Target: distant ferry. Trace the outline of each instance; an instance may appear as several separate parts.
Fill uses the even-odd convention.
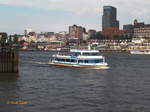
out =
[[[131,50],[130,53],[133,54],[150,54],[150,50]]]
[[[107,69],[109,68],[107,62],[105,62],[105,57],[99,54],[99,51],[95,50],[70,50],[70,52],[66,53],[59,53],[55,55],[53,55],[49,62],[49,64],[54,65],[60,66],[71,67],[82,68],[97,69]]]

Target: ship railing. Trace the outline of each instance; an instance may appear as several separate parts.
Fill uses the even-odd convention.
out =
[[[70,54],[59,54],[57,55],[64,56],[80,56],[82,55],[78,55]]]

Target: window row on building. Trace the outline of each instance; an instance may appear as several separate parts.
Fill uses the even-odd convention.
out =
[[[143,27],[140,27],[142,28],[134,28],[134,36],[135,38],[142,37],[148,39],[150,39],[150,27],[145,27],[147,28]]]

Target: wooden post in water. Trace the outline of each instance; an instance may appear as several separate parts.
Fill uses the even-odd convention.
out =
[[[18,68],[19,61],[18,52],[17,48],[16,48],[9,44],[0,44],[0,73],[17,73],[19,71]]]

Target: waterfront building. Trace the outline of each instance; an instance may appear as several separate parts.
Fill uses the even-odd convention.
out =
[[[123,25],[123,29],[128,31],[129,32],[133,32],[134,30],[134,28],[139,28],[147,26],[144,22],[138,22],[138,20],[136,18],[133,23],[134,24],[131,24]]]
[[[143,43],[147,41],[143,38],[133,38],[131,42],[135,44],[142,44]]]
[[[138,22],[138,20],[136,18],[134,21],[134,28],[136,28],[145,27],[145,23],[143,22]]]
[[[130,39],[128,38],[132,39],[133,38],[134,30],[134,25],[130,24],[126,24],[128,25],[123,25],[123,30],[126,31],[126,38],[127,38]]]
[[[134,29],[134,38],[142,38],[150,40],[150,26],[143,26],[145,27],[135,28]]]
[[[36,32],[29,32],[29,34],[27,35],[31,36],[35,36],[36,34]]]
[[[123,29],[128,31],[129,32],[133,32],[134,28],[134,25],[130,24],[126,24],[128,25],[123,25]]]
[[[91,38],[95,36],[96,34],[96,30],[91,29],[88,31],[88,35],[90,39]]]
[[[45,37],[49,37],[50,39],[50,37],[55,35],[55,33],[53,32],[46,32],[44,33],[43,33]]]
[[[85,28],[81,27],[82,26],[72,25],[74,26],[69,26],[69,31],[70,39],[74,39],[83,40],[83,33],[86,31]]]
[[[5,43],[7,38],[7,33],[5,32],[0,32],[0,43]]]
[[[18,42],[25,41],[27,41],[25,36],[22,36],[18,37]]]
[[[115,36],[119,35],[120,31],[119,30],[119,21],[117,19],[117,9],[115,7],[111,6],[104,6],[103,9],[102,24],[102,34],[109,39],[115,39]]]
[[[37,40],[37,38],[34,34],[33,36],[29,36],[29,42],[28,40],[29,43],[34,42],[38,41]]]
[[[32,32],[32,29],[28,28],[24,30],[24,35],[27,36],[28,36],[29,33]]]
[[[127,33],[127,31],[125,30],[120,30],[117,28],[112,27],[108,27],[104,29],[102,33],[107,39],[112,40],[124,38],[124,40]]]
[[[83,40],[88,40],[89,38],[89,37],[88,33],[83,33]]]
[[[66,41],[67,39],[67,37],[68,33],[66,32],[57,32],[59,33],[55,33],[55,35],[57,39],[57,40],[62,41]]]
[[[133,30],[133,37],[136,38],[142,38],[150,40],[150,24],[146,24],[143,22],[138,22],[138,21],[136,18],[134,21],[133,27],[134,28],[129,30],[132,31]]]
[[[135,19],[133,24],[128,24],[123,26],[123,29],[127,31],[129,35],[133,37],[134,38],[139,38],[140,39],[141,38],[150,39],[150,24],[146,24],[143,22],[139,22],[137,21],[139,20]]]
[[[52,41],[46,44],[46,48],[51,49],[55,49],[60,48],[66,44],[62,41]]]
[[[109,27],[118,28],[119,30],[119,21],[117,19],[117,9],[115,7],[111,6],[104,6],[103,9],[102,23],[102,27],[103,31],[104,29]]]

